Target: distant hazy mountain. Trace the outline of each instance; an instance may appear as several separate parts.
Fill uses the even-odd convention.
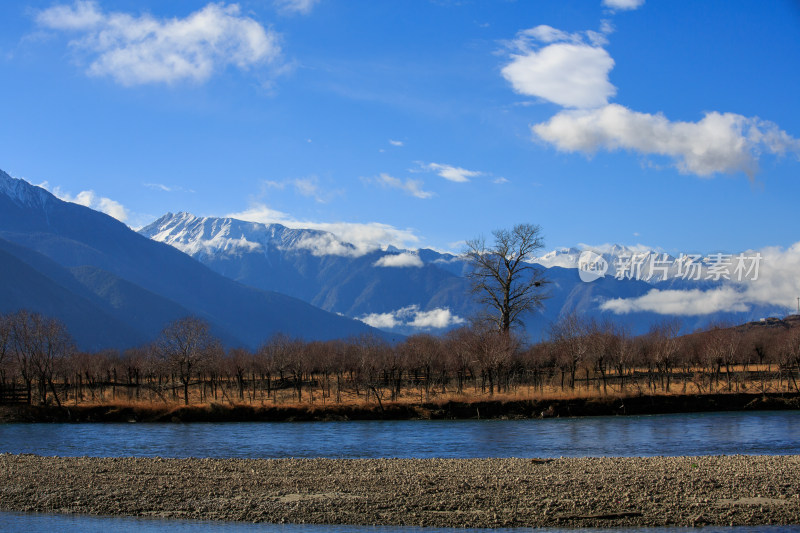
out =
[[[4,267],[0,282],[0,310],[7,311],[24,307],[58,317],[65,321],[81,345],[88,348],[121,347],[153,339],[168,320],[191,314],[209,320],[214,332],[228,344],[254,347],[276,332],[308,339],[323,339],[343,337],[376,331],[363,323],[324,311],[296,298],[243,285],[216,273],[174,248],[143,237],[111,217],[82,206],[62,201],[43,189],[13,178],[0,170],[0,264]]]
[[[431,250],[406,251],[390,248],[362,254],[353,246],[338,239],[332,234],[315,230],[291,229],[279,224],[259,224],[227,218],[197,217],[187,213],[169,213],[141,230],[141,234],[179,249],[220,273],[244,284],[295,296],[327,310],[363,320],[377,327],[406,334],[421,331],[440,332],[462,323],[478,311],[464,275],[468,266],[460,257]],[[665,318],[662,314],[639,312],[617,315],[600,309],[601,304],[611,299],[640,297],[653,289],[713,288],[718,282],[680,280],[675,272],[686,258],[675,258],[656,251],[613,246],[596,251],[609,268],[604,278],[586,284],[579,275],[579,263],[584,251],[575,248],[554,251],[537,258],[535,262],[547,271],[549,297],[543,310],[524,318],[531,338],[546,336],[548,325],[567,313],[574,312],[591,317],[626,323],[636,332],[644,332],[654,323]],[[769,308],[755,308],[746,313],[725,313],[681,318],[686,330],[691,330],[714,321],[739,322],[761,318],[776,311]]]

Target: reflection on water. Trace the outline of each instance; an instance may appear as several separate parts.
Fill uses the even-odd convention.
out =
[[[635,531],[639,533],[748,533],[753,532],[776,533],[800,533],[800,526],[717,527],[695,528],[582,529],[576,530],[549,528],[536,529],[528,528],[473,529],[437,528],[382,526],[295,525],[260,524],[204,521],[97,517],[73,515],[63,515],[8,513],[0,512],[0,531],[7,532],[54,531],[97,533],[135,531],[140,532],[166,532],[171,533],[190,532],[220,532],[247,533],[251,532],[270,533],[460,533],[482,532],[503,533],[533,532],[540,533],[576,533],[619,533],[625,531]]]
[[[286,457],[323,457],[346,458],[404,457],[425,458],[626,456],[748,454],[800,454],[800,415],[795,411],[777,411],[576,418],[532,420],[389,421],[240,423],[136,424],[0,424],[0,452],[71,456],[210,457],[281,458]]]

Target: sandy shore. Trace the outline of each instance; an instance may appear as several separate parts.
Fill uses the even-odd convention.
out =
[[[521,459],[371,459],[367,460],[297,459],[274,460],[202,459],[68,458],[2,454],[0,458],[0,506],[1,510],[301,523],[381,524],[471,527],[558,526],[762,525],[760,524],[800,524],[800,456],[746,456],[655,458],[586,458],[543,460]]]

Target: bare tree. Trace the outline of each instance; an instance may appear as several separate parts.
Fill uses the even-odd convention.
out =
[[[185,406],[189,403],[188,392],[189,386],[199,367],[218,347],[218,342],[210,333],[208,323],[196,317],[188,317],[171,322],[162,332],[157,346],[158,354],[168,365],[171,371],[175,372],[183,387]]]
[[[651,357],[660,376],[662,386],[668,393],[670,390],[673,367],[677,364],[680,345],[679,335],[681,324],[676,318],[671,320],[664,320],[651,326],[648,336],[651,348]]]
[[[472,268],[468,275],[473,289],[481,303],[495,311],[488,319],[495,324],[500,332],[507,333],[515,323],[521,323],[520,314],[539,308],[546,297],[541,288],[547,283],[543,275],[543,270],[532,265],[529,261],[535,252],[543,248],[544,244],[539,225],[519,224],[509,230],[497,230],[493,232],[494,243],[488,246],[483,236],[466,242],[466,255]]]
[[[71,338],[64,324],[57,320],[23,310],[13,315],[11,325],[12,345],[16,357],[16,361],[26,385],[28,396],[28,403],[31,403],[31,393],[32,383],[35,378],[38,382],[39,401],[44,405],[47,401],[47,390],[50,389],[58,405],[62,406],[54,385],[53,379],[57,366],[74,351]]]
[[[564,389],[564,375],[568,374],[570,378],[569,385],[571,389],[575,388],[575,378],[578,368],[585,360],[590,347],[588,336],[590,325],[585,318],[573,313],[561,317],[557,323],[550,325],[549,339],[554,349],[557,363],[562,373],[561,388]]]

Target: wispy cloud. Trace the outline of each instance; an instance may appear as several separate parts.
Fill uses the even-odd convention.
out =
[[[159,183],[143,183],[143,186],[148,188],[154,190],[165,192],[184,192],[195,193],[195,191],[191,189],[186,189],[182,187],[178,186],[167,185]]]
[[[384,267],[393,267],[397,268],[414,267],[419,268],[424,266],[423,262],[417,254],[405,252],[404,253],[394,254],[389,254],[382,257],[375,262],[373,266]]]
[[[401,147],[405,144],[402,141],[389,139],[389,144],[396,147]]]
[[[310,177],[291,179],[279,181],[269,180],[263,182],[265,187],[281,190],[291,187],[298,195],[312,198],[319,203],[328,203],[335,197],[344,193],[340,190],[326,190],[320,185],[319,180],[315,175]]]
[[[483,175],[483,172],[471,170],[446,164],[435,163],[419,164],[423,169],[435,172],[439,176],[447,180],[454,182],[462,183],[470,181],[470,178],[477,177]]]
[[[297,13],[305,15],[309,14],[313,9],[314,6],[319,3],[320,0],[274,0],[275,6],[281,11],[287,13]]]
[[[774,123],[731,113],[709,112],[699,122],[674,122],[659,114],[638,113],[616,103],[592,110],[562,111],[546,122],[533,126],[533,132],[539,138],[552,144],[561,151],[592,153],[598,150],[630,150],[646,155],[657,155],[669,157],[681,172],[707,176],[717,173],[743,172],[750,176],[755,174],[761,154],[766,153],[782,155],[788,153],[800,154],[800,140],[791,137]]]
[[[645,2],[645,0],[603,0],[602,5],[613,10],[633,10],[637,9],[642,6]]]
[[[119,12],[103,12],[95,1],[78,0],[70,5],[60,4],[38,12],[36,20],[41,28],[72,33],[78,35],[69,42],[73,49],[87,53],[90,63],[86,72],[92,76],[109,76],[121,85],[128,86],[156,83],[173,83],[187,80],[200,83],[207,80],[217,71],[231,65],[243,70],[277,59],[280,54],[279,36],[252,18],[243,15],[237,4],[211,3],[184,18],[160,19],[148,14],[136,15]]]
[[[367,182],[374,182],[384,187],[397,189],[417,198],[424,199],[428,199],[433,197],[434,193],[422,189],[423,183],[421,180],[416,180],[408,178],[404,180],[382,172],[380,175],[374,178],[364,180]]]

